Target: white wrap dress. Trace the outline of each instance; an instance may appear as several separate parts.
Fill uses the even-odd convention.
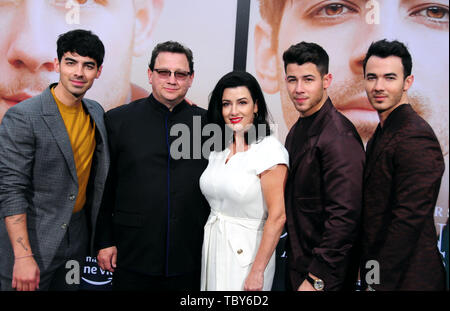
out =
[[[262,236],[264,225],[268,215],[266,203],[263,196],[259,174],[278,164],[288,165],[289,161],[288,152],[280,142],[273,136],[267,136],[257,143],[250,144],[248,151],[235,153],[226,163],[227,157],[231,151],[227,148],[221,152],[211,152],[209,159],[209,164],[200,179],[200,187],[202,192],[211,206],[211,212],[204,229],[204,239],[202,253],[201,284],[201,291],[234,291],[243,290],[245,281],[249,273],[259,247]],[[271,290],[275,269],[275,251],[265,269],[263,290]]]

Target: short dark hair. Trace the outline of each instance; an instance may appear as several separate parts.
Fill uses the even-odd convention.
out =
[[[63,55],[68,52],[76,53],[84,57],[89,57],[95,60],[98,68],[102,65],[105,53],[105,49],[103,44],[99,37],[88,30],[76,29],[78,30],[73,30],[60,35],[57,41],[57,52],[58,60],[61,62]]]
[[[247,88],[251,95],[253,102],[257,104],[258,108],[258,112],[254,118],[253,122],[256,132],[256,140],[260,140],[262,138],[271,134],[269,122],[269,114],[262,90],[255,77],[249,73],[244,71],[232,71],[223,76],[217,83],[210,96],[207,114],[208,123],[211,123],[219,125],[223,134],[223,141],[222,150],[225,149],[230,142],[226,133],[230,132],[229,128],[225,123],[222,112],[222,101],[224,90],[228,88],[233,88],[243,86]],[[250,136],[246,132],[245,137],[246,144],[250,144],[254,142],[249,140]],[[265,131],[259,130],[262,124]]]
[[[193,54],[191,50],[180,43],[175,41],[165,41],[167,42],[160,43],[156,45],[152,52],[151,59],[149,65],[150,70],[153,72],[156,59],[160,52],[167,52],[185,54],[187,58],[189,65],[189,70],[191,74],[194,73],[194,69]]]
[[[322,76],[327,75],[329,68],[329,57],[326,51],[319,45],[315,43],[302,42],[291,46],[283,53],[284,68],[286,72],[287,65],[294,63],[301,65],[308,63],[312,63],[316,65],[318,70]]]
[[[396,40],[390,41],[384,39],[372,43],[369,48],[367,52],[363,62],[364,76],[366,72],[366,67],[368,60],[371,56],[376,56],[382,58],[386,58],[390,56],[396,56],[400,58],[402,62],[404,73],[404,78],[410,76],[412,72],[412,58],[409,52],[407,47],[401,42]]]

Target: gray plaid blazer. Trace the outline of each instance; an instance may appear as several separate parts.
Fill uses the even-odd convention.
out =
[[[48,270],[58,247],[64,236],[72,214],[78,189],[77,174],[71,144],[64,122],[50,90],[51,85],[39,95],[22,102],[8,110],[0,125],[0,273],[3,277],[11,278],[14,259],[12,248],[3,218],[8,216],[27,213],[27,226],[31,247],[41,272]],[[109,165],[109,155],[103,108],[95,101],[83,99],[83,104],[96,126],[96,147],[93,158],[90,178],[87,191],[87,198],[85,207],[91,232],[95,232],[96,221]],[[91,250],[92,248],[93,234],[91,234]]]

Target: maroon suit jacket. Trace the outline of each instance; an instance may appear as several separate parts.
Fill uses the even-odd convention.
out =
[[[285,193],[287,220],[288,242],[287,249],[289,282],[295,291],[303,281],[308,272],[322,279],[325,284],[324,290],[337,290],[342,289],[349,262],[349,255],[356,237],[362,204],[362,184],[365,156],[363,144],[353,124],[339,112],[335,108],[329,98],[324,105],[318,112],[308,131],[306,143],[294,154],[296,139],[294,135],[297,122],[290,131],[286,140],[286,147],[290,154],[290,172],[287,183]]]
[[[364,176],[364,186],[362,227],[363,233],[362,247],[363,253],[361,265],[363,271],[361,278],[365,282],[368,270],[374,272],[371,266],[364,270],[367,262],[371,260],[378,261],[380,269],[380,285],[370,285],[376,290],[445,290],[445,275],[443,263],[437,247],[437,236],[433,216],[444,168],[444,161],[439,143],[432,129],[412,108],[409,104],[404,104],[392,111],[385,122],[383,128],[379,126],[367,146],[367,164]],[[374,136],[377,140],[374,146]]]

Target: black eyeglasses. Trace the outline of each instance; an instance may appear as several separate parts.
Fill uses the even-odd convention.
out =
[[[175,78],[178,80],[182,81],[188,79],[186,78],[192,74],[190,72],[182,71],[177,71],[173,72],[169,70],[165,69],[154,69],[154,71],[156,71],[160,77],[164,79],[168,79],[172,74],[173,73]]]

